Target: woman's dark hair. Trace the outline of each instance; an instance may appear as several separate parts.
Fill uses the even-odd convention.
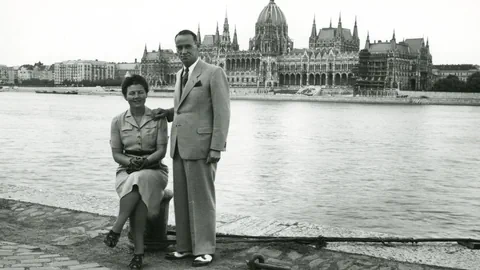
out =
[[[145,90],[146,93],[150,92],[149,91],[149,87],[147,82],[143,76],[135,74],[136,75],[129,76],[124,79],[121,86],[123,96],[126,98],[127,92],[127,88],[131,86],[132,85],[142,85]]]

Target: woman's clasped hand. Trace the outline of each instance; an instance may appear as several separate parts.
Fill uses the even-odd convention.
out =
[[[139,171],[148,167],[149,163],[149,162],[148,158],[144,157],[132,157],[130,160],[130,162],[126,170],[127,173],[130,174],[136,171]]]

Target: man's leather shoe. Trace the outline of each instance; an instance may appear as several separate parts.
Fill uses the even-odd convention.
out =
[[[177,260],[187,258],[192,256],[194,255],[190,252],[180,252],[174,251],[176,252],[171,252],[166,254],[165,257],[166,259],[171,260]]]
[[[192,262],[192,266],[195,267],[205,266],[209,264],[213,261],[213,253],[212,255],[208,254],[204,254],[206,255],[200,255],[195,257],[194,261]]]

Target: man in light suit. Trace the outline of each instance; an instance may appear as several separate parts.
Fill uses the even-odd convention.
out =
[[[173,121],[171,131],[171,144],[170,153],[173,160],[174,203],[175,209],[176,233],[176,251],[168,254],[166,259],[179,259],[194,256],[193,266],[199,266],[208,265],[213,259],[216,243],[216,212],[215,189],[214,183],[217,164],[221,156],[221,151],[225,151],[230,119],[230,106],[228,81],[222,68],[206,63],[199,58],[196,35],[187,29],[176,34],[175,41],[178,55],[184,65],[183,70],[178,71],[174,95],[174,107],[167,110],[159,109],[159,117],[166,116],[169,121]]]

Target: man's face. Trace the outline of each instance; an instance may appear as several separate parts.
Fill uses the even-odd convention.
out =
[[[198,56],[198,49],[196,43],[195,43],[192,35],[178,35],[175,40],[177,52],[180,59],[185,66],[188,67],[194,63],[197,60]]]

